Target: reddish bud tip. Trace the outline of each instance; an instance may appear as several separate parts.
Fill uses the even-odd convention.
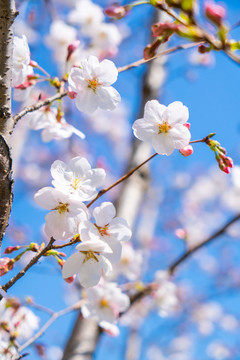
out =
[[[165,35],[169,36],[175,32],[175,31],[179,30],[179,25],[177,24],[172,23],[168,22],[164,23],[160,22],[152,25],[151,29],[154,37],[162,36]]]
[[[104,10],[104,13],[108,16],[115,19],[120,19],[124,17],[128,12],[130,9],[129,7],[125,6],[121,6],[117,4],[114,4],[108,7]]]
[[[6,248],[4,252],[4,254],[11,254],[11,253],[20,249],[20,246],[10,246]]]
[[[187,123],[183,124],[189,131],[191,124],[190,123]]]
[[[225,8],[213,2],[206,2],[205,7],[205,14],[208,19],[218,26],[220,26],[226,15],[226,11]]]
[[[74,282],[76,275],[74,275],[68,278],[63,279],[68,283],[70,284]]]
[[[202,44],[198,46],[198,51],[200,54],[204,54],[210,50],[204,45]]]
[[[180,153],[185,157],[189,156],[193,154],[193,149],[191,145],[188,145],[178,151],[180,152]]]
[[[13,263],[12,259],[5,257],[7,258],[0,258],[0,276],[2,276],[12,269],[14,264],[14,261]]]
[[[38,63],[36,61],[30,60],[30,61],[29,65],[33,67],[34,68],[38,67]]]
[[[77,40],[75,41],[68,46],[67,60],[66,58],[67,62],[70,58],[73,52],[79,47],[80,43],[80,42],[81,41]]]
[[[72,92],[68,86],[68,94],[67,94],[70,99],[75,99],[77,95],[77,93],[73,91]]]

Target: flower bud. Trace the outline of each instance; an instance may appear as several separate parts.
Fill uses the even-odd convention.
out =
[[[207,18],[215,24],[215,25],[220,26],[226,15],[226,11],[225,8],[213,2],[207,2],[205,5],[205,14]]]
[[[69,98],[73,100],[74,99],[76,98],[77,94],[76,92],[70,90],[69,86],[68,89],[68,93],[67,94]]]
[[[74,282],[76,276],[74,273],[74,275],[68,278],[64,278],[65,281],[70,284]]]
[[[233,160],[229,157],[226,156],[222,156],[223,163],[228,167],[231,168],[233,168]]]
[[[4,254],[11,254],[11,253],[20,249],[20,246],[10,246],[6,248],[4,252]]]
[[[5,257],[7,258],[0,258],[0,276],[3,276],[4,275],[13,268],[14,262],[12,259]]]
[[[179,29],[179,25],[177,24],[172,23],[168,22],[164,23],[163,22],[159,22],[152,25],[151,29],[154,37],[166,35],[170,36],[172,34]]]
[[[75,41],[68,46],[68,51],[66,60],[69,61],[70,58],[73,52],[79,47],[80,43],[80,42],[81,41],[77,40]]]
[[[108,7],[104,10],[104,13],[108,16],[115,19],[120,19],[124,17],[128,12],[130,9],[130,7],[125,6],[121,6],[117,4],[114,4]]]
[[[185,157],[189,156],[193,154],[193,149],[191,145],[188,145],[178,151],[180,152],[180,153]]]
[[[191,124],[190,123],[185,123],[183,124],[189,131]]]

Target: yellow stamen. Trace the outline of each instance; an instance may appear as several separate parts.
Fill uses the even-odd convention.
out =
[[[83,264],[90,260],[91,259],[92,259],[97,262],[99,262],[99,261],[93,251],[81,251],[81,254],[82,252],[85,256],[85,260],[84,258]],[[100,255],[97,253],[96,253],[96,254]]]
[[[64,203],[60,202],[59,205],[53,210],[57,210],[60,214],[67,212],[69,212],[68,206],[70,205],[68,203]]]
[[[102,307],[108,307],[108,301],[107,300],[103,298],[102,300],[101,298],[100,305]]]
[[[171,126],[166,122],[163,123],[158,125],[159,130],[158,133],[158,134],[163,133],[168,133],[168,132],[171,128]]]

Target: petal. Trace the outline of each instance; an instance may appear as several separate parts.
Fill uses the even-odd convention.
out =
[[[81,64],[84,72],[84,76],[89,79],[90,78],[96,76],[96,69],[99,68],[99,61],[97,57],[92,55],[90,55],[87,59],[82,61]]]
[[[90,181],[90,185],[94,187],[94,188],[102,186],[106,176],[106,173],[104,169],[100,168],[96,168],[96,169],[89,170],[86,176]]]
[[[189,112],[187,107],[182,104],[183,103],[179,101],[175,101],[169,105],[165,111],[163,116],[165,121],[166,120],[171,125],[179,124],[183,124],[187,122],[189,118]]]
[[[41,189],[34,195],[34,200],[35,200],[37,204],[48,210],[51,210],[55,208],[59,203],[60,202],[65,203],[69,200],[69,196],[54,188],[50,187],[45,187]]]
[[[112,267],[111,262],[107,259],[108,258],[104,256],[100,256],[99,259],[100,262],[102,267],[102,270],[106,276],[110,275],[110,274],[112,271]]]
[[[96,94],[98,98],[98,106],[103,109],[107,110],[111,110],[115,109],[118,104],[121,100],[120,94],[118,93],[116,89],[110,86],[111,87],[99,87],[96,92]]]
[[[163,114],[166,109],[166,106],[161,104],[156,100],[151,100],[146,103],[144,110],[144,119],[148,122],[153,124],[160,123],[162,122],[163,118]]]
[[[119,312],[122,312],[127,310],[127,309],[130,305],[130,299],[128,295],[121,293],[121,296],[118,297],[118,303],[117,303],[119,308]]]
[[[90,169],[91,171],[91,166],[87,160],[87,159],[83,157],[78,156],[74,158],[70,161],[70,162],[69,166],[74,174],[78,175],[81,177],[85,175]]]
[[[65,180],[65,173],[70,170],[69,169],[67,165],[62,161],[61,160],[58,160],[54,161],[51,167],[50,171],[53,178],[53,179],[58,181],[61,182]]]
[[[111,222],[109,226],[109,231],[114,238],[119,241],[129,241],[132,235],[132,231],[131,231],[127,222],[124,218],[116,217]]]
[[[76,219],[72,217],[68,217],[65,213],[60,214],[58,211],[52,211],[45,216],[46,223],[45,226],[45,231],[48,236],[60,240],[66,240],[74,236],[77,232],[77,224]]]
[[[101,227],[105,226],[105,225],[109,224],[116,214],[116,211],[114,205],[110,202],[105,202],[100,205],[100,206],[95,208],[93,212],[93,215],[96,221],[96,224]]]
[[[104,86],[109,86],[116,82],[117,80],[118,75],[118,71],[114,63],[111,61],[107,59],[104,59],[99,65],[95,72],[99,82],[102,83],[103,83]]]
[[[79,93],[79,91],[82,91],[86,86],[86,82],[83,76],[83,70],[79,68],[75,67],[73,67],[70,72],[69,74],[68,81],[70,87],[72,91]]]
[[[75,100],[76,105],[79,111],[89,114],[94,112],[97,109],[99,100],[97,94],[94,93],[92,89],[90,89],[86,88],[86,89],[78,94]]]
[[[169,135],[172,137],[174,145],[175,148],[178,149],[184,148],[187,144],[188,146],[191,136],[191,135],[188,129],[183,125],[179,125],[177,126],[176,126],[169,131]]]
[[[79,271],[79,280],[82,286],[87,288],[90,287],[97,285],[102,275],[102,266],[100,262],[101,261],[96,261],[92,259],[90,259],[83,263],[80,270]]]
[[[69,257],[63,266],[62,271],[63,278],[67,278],[73,276],[73,275],[78,273],[80,270],[85,257],[83,254],[79,253],[74,253]]]
[[[162,133],[155,135],[152,139],[152,144],[154,149],[158,154],[165,155],[169,155],[173,152],[174,148],[174,143],[172,137],[168,134],[170,133],[164,134],[166,133]]]
[[[113,264],[115,264],[119,262],[121,258],[122,250],[122,245],[120,241],[114,240],[110,240],[109,238],[108,244],[112,250],[112,253],[110,254],[105,254],[104,257],[105,257]]]
[[[77,250],[80,251],[91,251],[100,253],[104,252],[105,253],[112,253],[112,250],[106,242],[102,241],[98,238],[93,239],[85,241],[83,241],[78,245],[76,247]]]
[[[132,127],[135,136],[139,139],[143,141],[151,141],[152,138],[155,133],[156,135],[158,129],[156,125],[157,124],[152,124],[148,122],[147,122],[145,118],[142,118],[135,121]]]

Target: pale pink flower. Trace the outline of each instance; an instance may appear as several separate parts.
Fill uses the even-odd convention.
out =
[[[65,164],[63,161],[57,160],[52,164],[51,168],[51,172],[53,179],[52,183],[54,187],[67,194],[74,195],[75,198],[82,201],[88,201],[95,197],[97,193],[96,188],[101,186],[105,179],[106,174],[104,170],[100,168],[92,169],[88,161],[84,158],[79,156],[72,159],[69,164]]]
[[[25,35],[21,36],[23,37],[19,37],[15,36],[13,42],[13,49],[12,70],[12,87],[14,87],[20,85],[24,81],[26,77],[29,73],[30,53],[29,47],[28,46],[27,39]]]
[[[118,70],[112,61],[106,59],[99,63],[97,57],[93,56],[89,56],[88,59],[82,60],[81,63],[80,68],[74,67],[71,69],[68,80],[71,92],[72,91],[78,94],[75,99],[76,105],[79,110],[86,113],[93,113],[98,107],[107,110],[113,110],[117,106],[121,99],[119,94],[111,85],[117,80]]]
[[[82,202],[74,198],[70,195],[64,194],[60,190],[50,187],[46,187],[41,189],[35,194],[34,198],[37,204],[48,210],[53,210],[45,216],[46,223],[45,226],[45,231],[47,236],[55,238],[55,239],[64,240],[74,236],[78,232],[77,230],[79,222],[87,220],[89,217],[88,209],[86,207]]]
[[[107,256],[112,253],[111,248],[104,242],[95,237],[93,237],[86,240],[81,238],[81,243],[75,248],[79,251],[69,257],[64,265],[62,270],[63,278],[68,278],[78,273],[80,282],[83,287],[91,287],[97,285],[100,280],[101,276],[104,274],[108,275],[112,270],[111,262],[108,260]]]
[[[133,125],[134,134],[139,140],[151,142],[153,147],[158,154],[166,155],[170,155],[174,149],[181,149],[188,145],[190,140],[191,134],[185,124],[188,120],[189,115],[188,108],[178,101],[172,103],[167,107],[161,104],[157,100],[147,101],[144,111],[144,117],[135,121]]]

